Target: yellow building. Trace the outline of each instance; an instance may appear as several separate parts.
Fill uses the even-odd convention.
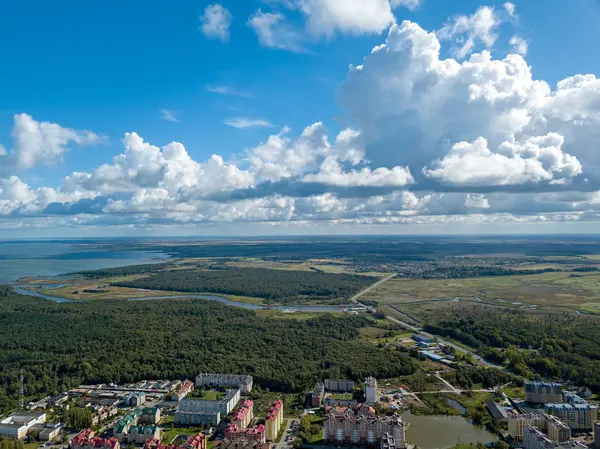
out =
[[[516,440],[523,440],[524,432],[526,428],[530,426],[545,430],[546,428],[546,418],[540,414],[525,414],[521,415],[509,415],[508,420],[508,432],[511,437]]]
[[[275,440],[278,434],[280,429],[283,422],[283,402],[280,400],[276,400],[272,405],[269,410],[265,419],[266,427],[266,439],[271,441]]]

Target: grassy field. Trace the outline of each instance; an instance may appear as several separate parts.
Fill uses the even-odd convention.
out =
[[[524,305],[535,305],[541,308],[567,308],[600,313],[600,273],[579,273],[575,276],[563,272],[531,275],[489,277],[458,279],[392,279],[366,294],[363,299],[375,300],[381,304],[397,304],[402,306],[439,300],[448,301],[456,298],[478,302],[487,302],[505,306],[520,307]]]

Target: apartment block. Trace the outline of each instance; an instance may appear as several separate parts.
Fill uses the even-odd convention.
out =
[[[246,428],[250,424],[254,417],[253,410],[253,400],[244,400],[238,410],[233,414],[232,419],[232,424],[234,424],[239,428]]]
[[[598,410],[597,406],[585,403],[575,403],[573,404],[558,403],[554,404],[546,404],[546,409],[547,413],[558,417],[562,421],[566,423],[572,430],[581,431],[589,431],[593,429],[593,424],[598,418]]]
[[[324,382],[324,386],[325,390],[333,392],[352,392],[354,388],[354,381],[349,380],[326,379]]]
[[[539,429],[532,427],[526,427],[524,434],[523,445],[524,449],[584,449],[588,447],[584,444],[574,440],[562,442],[554,442],[541,431]]]
[[[594,446],[595,448],[600,449],[600,421],[596,421],[593,426],[593,430]]]
[[[395,449],[402,449],[406,447],[405,428],[403,421],[398,415],[377,417],[374,409],[363,404],[352,408],[343,409],[339,408],[331,408],[327,410],[324,420],[324,440],[326,444],[338,445],[354,445],[375,447],[374,446],[381,445],[385,435],[389,444],[389,437],[393,438]]]
[[[311,406],[314,407],[320,407],[324,397],[325,387],[325,386],[322,382],[317,382],[315,385],[314,389],[311,396]]]
[[[276,439],[283,421],[283,404],[282,400],[276,400],[271,406],[265,418],[266,430],[266,439],[271,441]]]
[[[267,436],[267,427],[262,424],[249,428],[241,428],[236,425],[232,423],[227,426],[224,432],[224,438],[229,441],[246,440],[244,441],[258,442],[265,443]]]
[[[551,441],[558,442],[568,441],[571,437],[571,428],[557,417],[552,415],[544,414],[524,414],[522,415],[509,415],[508,420],[508,434],[515,440],[522,441],[524,437],[525,429],[531,427],[538,429],[544,433]]]
[[[527,402],[535,404],[558,403],[562,403],[563,399],[562,384],[553,382],[531,381],[526,381],[524,385],[525,394],[525,398]]]
[[[373,377],[370,376],[365,379],[365,399],[367,404],[375,404],[378,398],[377,393],[377,380]]]
[[[252,376],[246,375],[224,374],[217,374],[203,373],[196,376],[196,386],[199,387],[208,386],[227,387],[239,389],[242,394],[246,394],[252,390],[253,384],[253,380]]]
[[[154,425],[159,423],[161,418],[161,410],[157,407],[147,407],[142,409],[141,410],[141,414],[139,417],[139,422],[141,423]]]

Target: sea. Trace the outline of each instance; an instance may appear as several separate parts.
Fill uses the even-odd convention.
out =
[[[80,242],[58,241],[0,241],[0,284],[11,283],[23,277],[48,277],[85,270],[90,270],[138,264],[155,263],[165,260],[168,256],[162,252],[130,250],[114,250],[104,249],[100,246],[94,247],[88,247],[97,243],[103,243],[86,240],[82,246]]]

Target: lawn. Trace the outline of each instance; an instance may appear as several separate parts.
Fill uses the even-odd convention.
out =
[[[190,397],[202,399],[207,400],[214,401],[222,399],[226,393],[215,390],[209,389],[196,389],[188,396]]]

